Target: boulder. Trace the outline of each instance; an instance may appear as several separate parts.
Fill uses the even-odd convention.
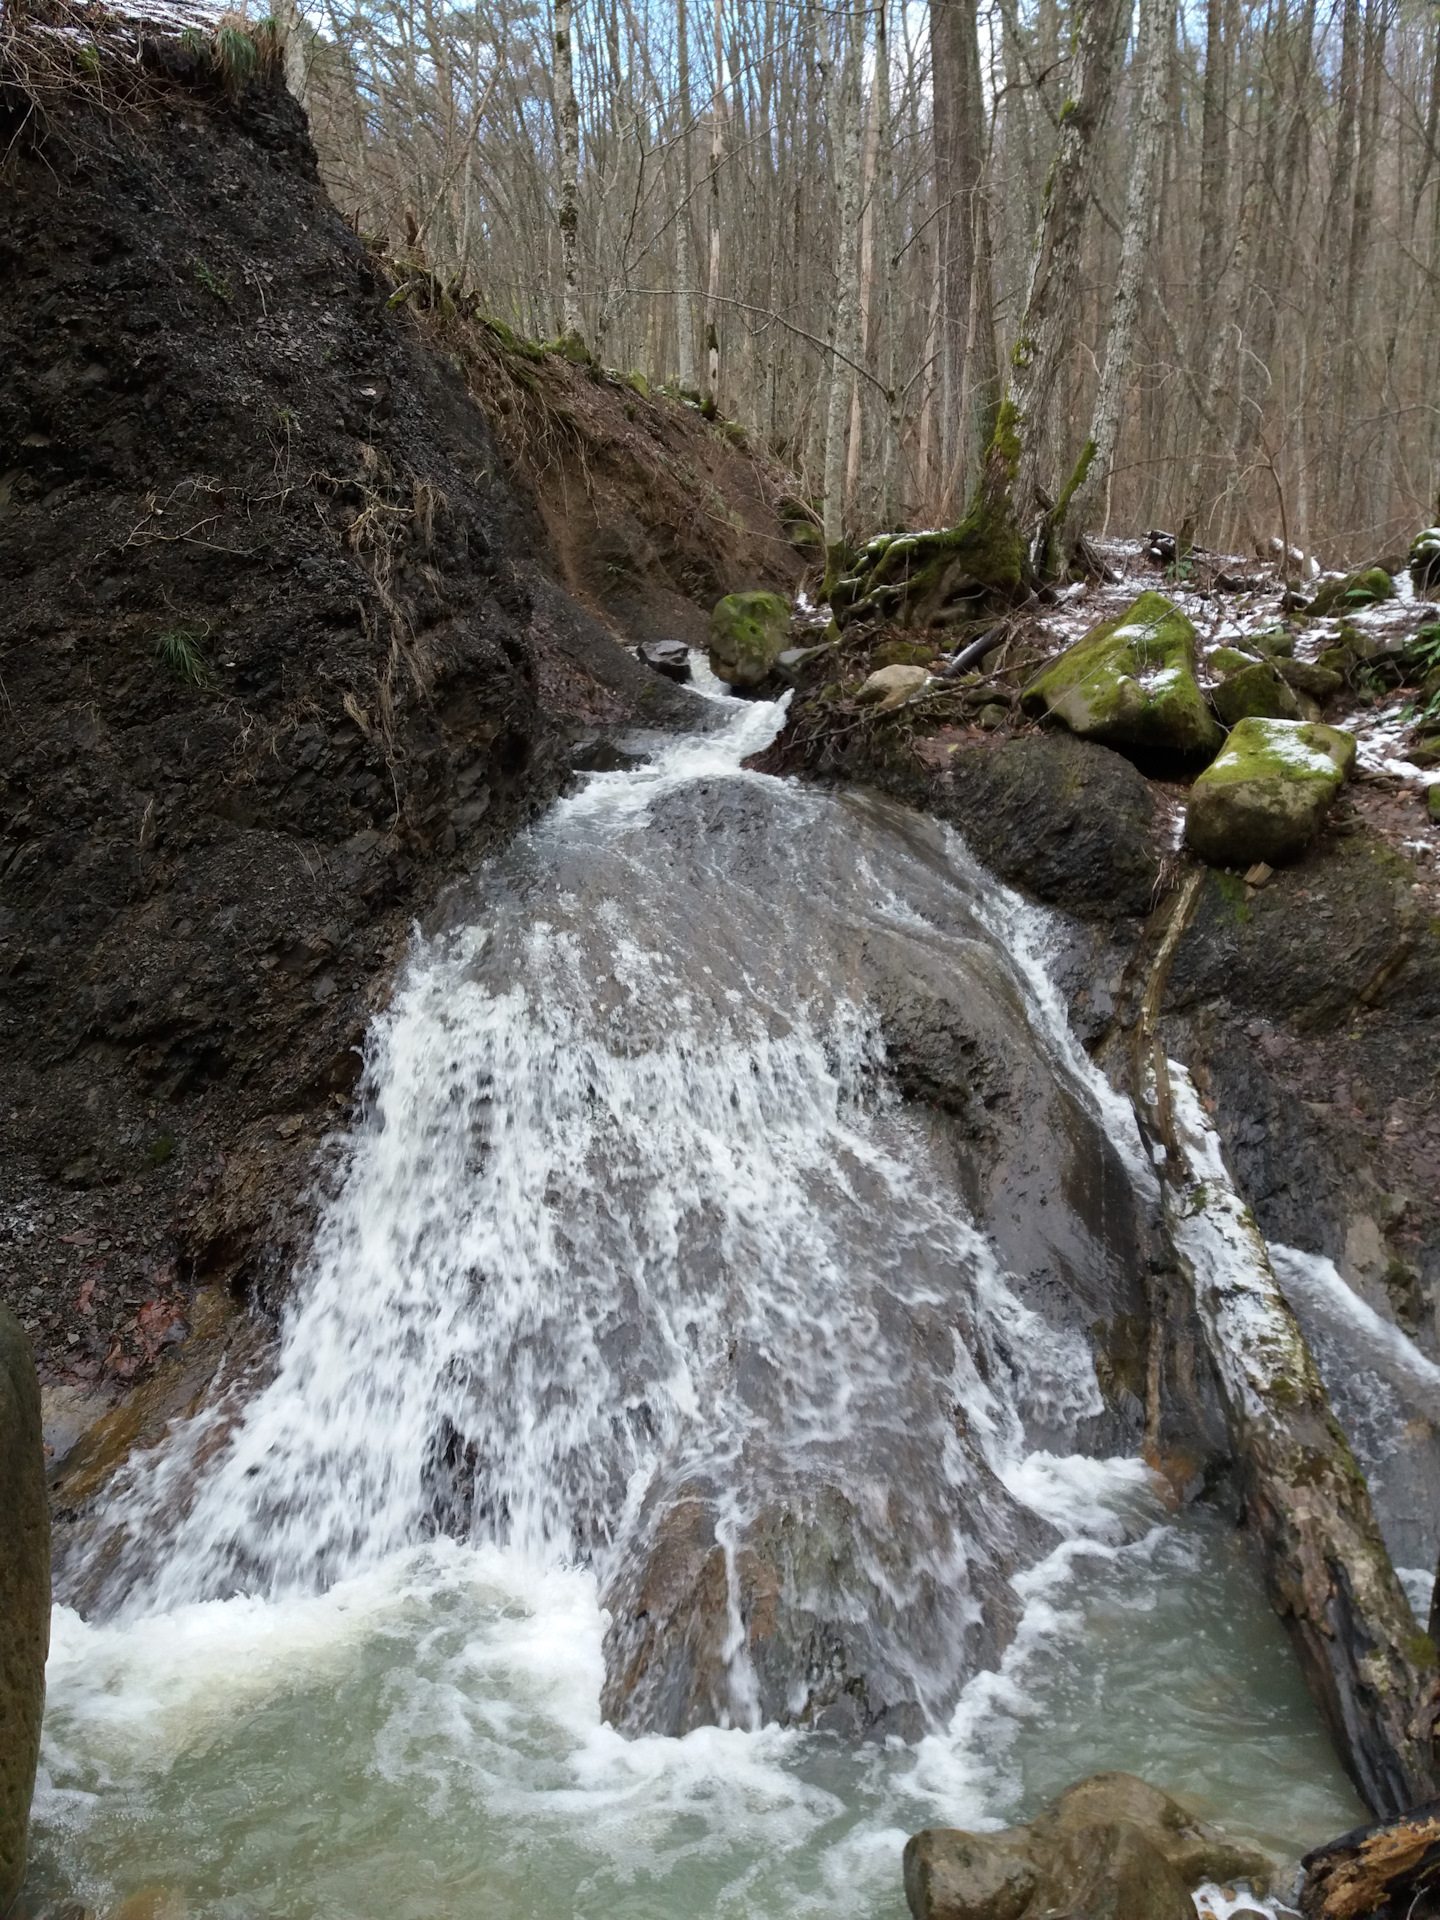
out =
[[[928,1829],[910,1838],[904,1853],[904,1888],[914,1920],[1039,1920],[1062,1913],[1072,1920],[1194,1920],[1193,1890],[1205,1881],[1249,1881],[1258,1894],[1267,1890],[1272,1865],[1262,1856],[1194,1818],[1176,1801],[1132,1774],[1098,1774],[1067,1790],[1030,1824],[983,1835],[958,1830]]]
[[[759,591],[727,595],[714,606],[709,625],[709,661],[714,674],[732,686],[751,687],[761,684],[772,673],[789,637],[791,610],[789,601],[780,595]]]
[[[1261,860],[1275,866],[1297,855],[1318,831],[1331,802],[1355,762],[1355,742],[1348,733],[1316,723],[1252,718],[1239,721],[1218,757],[1195,781],[1187,810],[1185,836],[1192,849],[1210,864],[1247,867]]]
[[[1324,583],[1305,609],[1309,617],[1322,617],[1355,610],[1393,597],[1395,593],[1394,580],[1384,568],[1373,567]]]
[[[1267,657],[1278,658],[1292,655],[1294,646],[1294,635],[1281,623],[1248,636],[1246,644]]]
[[[1216,649],[1209,655],[1206,663],[1213,673],[1220,676],[1227,676],[1243,671],[1257,663],[1257,656],[1230,646],[1223,646]]]
[[[1185,614],[1163,595],[1147,591],[1117,620],[1102,622],[1048,666],[1027,686],[1021,700],[1027,713],[1051,715],[1080,736],[1157,759],[1191,761],[1210,758],[1221,744],[1222,734],[1195,679],[1195,629]]]
[[[894,664],[870,673],[858,691],[856,698],[859,703],[876,705],[879,711],[889,710],[902,704],[927,683],[931,676],[925,668],[913,665]]]
[[[1300,715],[1295,695],[1273,663],[1266,661],[1247,664],[1243,669],[1230,675],[1213,690],[1211,698],[1216,712],[1227,726],[1233,727],[1242,719],[1253,717],[1295,719]]]
[[[676,682],[688,682],[691,678],[690,650],[683,640],[668,639],[643,643],[638,650],[639,660],[654,671]]]
[[[26,1832],[38,1758],[50,1616],[50,1540],[38,1378],[28,1338],[9,1309],[0,1304],[0,1912],[7,1912],[24,1878]]]
[[[1440,527],[1432,527],[1422,531],[1416,538],[1409,549],[1408,564],[1414,588],[1420,592],[1431,592],[1440,587]]]
[[[1276,663],[1278,672],[1291,688],[1323,704],[1339,693],[1345,685],[1344,674],[1318,662],[1286,659]]]

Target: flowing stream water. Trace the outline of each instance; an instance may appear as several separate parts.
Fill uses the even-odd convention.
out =
[[[1138,1459],[1093,1456],[1103,1410],[1087,1341],[1026,1291],[961,1200],[946,1138],[893,1088],[870,983],[960,966],[1034,1048],[1142,1190],[1149,1178],[1130,1116],[1083,1059],[1043,968],[1046,921],[983,874],[950,832],[876,800],[801,789],[742,769],[783,716],[713,691],[717,726],[661,745],[643,768],[595,776],[452,900],[447,924],[420,940],[368,1047],[365,1100],[267,1379],[238,1411],[222,1399],[121,1476],[55,1616],[31,1875],[39,1901],[65,1890],[94,1909],[179,1917],[903,1915],[899,1851],[916,1826],[1007,1822],[1088,1771],[1128,1767],[1289,1856],[1360,1817],[1239,1536],[1214,1513],[1170,1514]],[[846,1538],[790,1608],[807,1653],[778,1681],[755,1650],[745,1581],[766,1530],[842,1511]],[[708,1620],[680,1619],[674,1644],[649,1641],[648,1595],[676,1514],[695,1512],[716,1573]],[[854,1738],[854,1687],[826,1690],[813,1655],[822,1616],[869,1675],[869,1739]],[[643,1639],[626,1738],[601,1711],[628,1654],[617,1621]]]

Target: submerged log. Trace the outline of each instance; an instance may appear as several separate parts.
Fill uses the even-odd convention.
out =
[[[1176,1255],[1188,1276],[1226,1406],[1234,1450],[1242,1472],[1248,1520],[1260,1542],[1271,1601],[1291,1632],[1305,1675],[1344,1765],[1366,1803],[1382,1818],[1393,1818],[1437,1793],[1434,1732],[1440,1697],[1435,1645],[1417,1626],[1375,1520],[1366,1480],[1332,1411],[1308,1345],[1271,1271],[1265,1243],[1251,1214],[1232,1187],[1216,1135],[1183,1068],[1171,1061],[1156,1081],[1168,1081],[1168,1099],[1156,1098],[1147,1117],[1169,1135],[1164,1202]]]

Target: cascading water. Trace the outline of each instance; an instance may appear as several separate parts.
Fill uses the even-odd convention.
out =
[[[1131,1122],[1076,1049],[1035,953],[1039,921],[976,869],[951,835],[880,803],[801,790],[740,770],[779,724],[778,708],[727,702],[724,728],[669,745],[639,772],[596,776],[452,903],[452,924],[421,941],[368,1049],[366,1105],[285,1328],[274,1375],[239,1414],[218,1405],[126,1473],[68,1578],[76,1595],[108,1568],[91,1620],[57,1611],[37,1869],[105,1904],[142,1880],[174,1885],[186,1912],[636,1913],[691,1912],[897,1912],[899,1841],[924,1820],[994,1820],[1093,1766],[1133,1764],[1234,1819],[1229,1783],[1256,1776],[1246,1823],[1319,1835],[1354,1813],[1243,1557],[1204,1519],[1168,1525],[1137,1460],[1087,1458],[1111,1430],[1081,1322],[1046,1304],[1102,1278],[1147,1177]],[[1091,1224],[1061,1231],[1022,1142],[990,1184],[987,1231],[975,1170],[1022,1087],[1112,1171],[1083,1200]],[[965,1059],[944,1124],[898,1099],[889,1071],[915,1026]],[[970,1026],[933,1027],[958,978]],[[912,1747],[838,1739],[862,1728],[921,1737]],[[1043,1750],[1026,1745],[1026,1716],[1045,1714]]]

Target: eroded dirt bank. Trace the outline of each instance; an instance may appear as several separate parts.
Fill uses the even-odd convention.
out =
[[[718,592],[794,578],[775,477],[688,410],[637,394],[591,369],[526,364],[503,447],[470,393],[459,341],[390,299],[395,281],[327,201],[301,112],[273,79],[228,92],[193,51],[131,30],[102,41],[99,79],[32,91],[16,65],[1,78],[0,303],[0,1046],[6,1066],[0,1108],[0,1290],[31,1332],[47,1383],[72,1391],[76,1428],[196,1327],[203,1374],[225,1344],[232,1300],[271,1308],[305,1233],[317,1142],[349,1109],[366,1021],[384,996],[415,916],[553,797],[615,730],[693,719],[694,698],[640,667],[619,641],[693,627]],[[676,530],[647,516],[645,442],[675,482],[737,504]],[[631,453],[588,485],[583,455],[608,411]],[[506,394],[507,358],[475,349],[467,358],[494,401]],[[178,1373],[135,1430],[195,1391]],[[69,58],[52,31],[45,58]],[[574,529],[562,553],[548,529]]]

